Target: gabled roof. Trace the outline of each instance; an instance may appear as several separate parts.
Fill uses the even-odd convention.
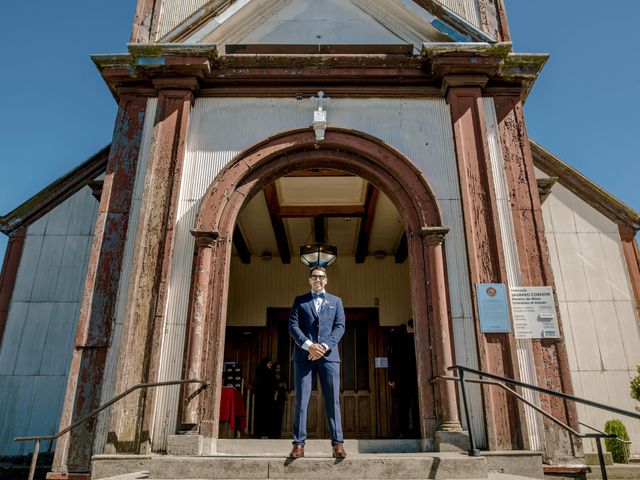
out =
[[[247,0],[225,1],[215,0],[206,3],[165,34],[161,31],[157,43],[202,43],[222,45],[254,44],[413,44],[419,49],[423,42],[497,42],[493,38],[435,0],[325,0],[321,2],[314,0]]]
[[[533,157],[534,165],[548,175],[557,178],[559,183],[604,215],[616,223],[627,226],[636,231],[640,230],[640,214],[583,175],[578,171],[530,139],[530,144]]]
[[[0,216],[0,231],[8,235],[24,226],[28,226],[94,180],[98,176],[106,171],[107,162],[111,145],[108,145],[77,167],[59,178],[9,213],[4,216]]]

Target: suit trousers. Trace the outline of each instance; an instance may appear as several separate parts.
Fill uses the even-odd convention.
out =
[[[340,362],[329,362],[322,358],[316,361],[294,361],[295,388],[296,388],[294,417],[293,422],[293,444],[304,445],[307,437],[307,422],[308,406],[311,393],[313,376],[317,373],[319,377],[320,383],[322,389],[326,415],[332,444],[344,442],[340,409]]]

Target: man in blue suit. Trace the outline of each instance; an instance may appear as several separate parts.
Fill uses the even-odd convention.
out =
[[[312,380],[317,371],[322,390],[333,450],[333,457],[344,458],[346,454],[343,445],[343,438],[340,409],[340,361],[338,344],[345,330],[345,316],[342,301],[339,297],[324,292],[327,281],[326,269],[322,267],[314,267],[310,272],[309,283],[312,291],[295,298],[289,317],[289,332],[295,343],[293,355],[295,387],[296,391],[293,424],[293,448],[289,457],[295,459],[303,457],[306,438],[307,410],[312,388]]]

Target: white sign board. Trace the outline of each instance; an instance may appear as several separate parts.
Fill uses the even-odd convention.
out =
[[[388,368],[388,357],[375,357],[375,368]]]
[[[510,287],[510,292],[512,316],[514,325],[514,329],[516,338],[556,338],[560,336],[553,293],[551,287],[542,286],[540,287]]]

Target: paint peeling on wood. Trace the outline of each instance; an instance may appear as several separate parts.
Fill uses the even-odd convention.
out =
[[[122,97],[108,163],[87,273],[74,350],[71,363],[67,388],[60,424],[62,429],[97,407],[100,400],[101,385],[107,350],[109,345],[120,273],[141,137],[146,98]],[[88,470],[92,451],[94,422],[87,422],[84,426],[58,439],[53,470],[62,473]]]

